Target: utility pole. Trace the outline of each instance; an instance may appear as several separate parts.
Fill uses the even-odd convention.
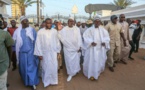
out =
[[[58,15],[58,21],[60,18],[59,13]]]
[[[40,7],[39,4],[40,6],[40,1],[38,0],[37,1],[37,22],[39,25],[40,15]]]
[[[92,19],[91,14],[93,13],[88,13],[90,14],[89,19]]]
[[[43,14],[42,13],[42,0],[40,0],[40,15],[41,19]]]
[[[74,18],[76,21],[76,15],[78,12],[78,8],[75,4],[72,9],[72,14],[74,14]]]

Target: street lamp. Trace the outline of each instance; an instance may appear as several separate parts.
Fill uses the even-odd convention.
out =
[[[44,16],[41,16],[41,21],[45,20],[44,19]]]
[[[40,7],[39,6],[40,2],[41,1],[37,0],[37,23],[39,24],[40,11]]]
[[[60,19],[60,15],[58,13],[58,21]]]
[[[72,9],[72,13],[74,14],[74,20],[75,18],[75,14],[79,13],[78,12],[78,8],[75,4]]]

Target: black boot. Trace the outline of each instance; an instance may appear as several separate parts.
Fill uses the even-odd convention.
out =
[[[124,64],[126,64],[128,63],[124,60],[122,60],[120,61]]]
[[[134,60],[134,58],[130,57],[129,58],[130,60]]]
[[[6,86],[7,87],[11,86],[7,83]]]
[[[114,72],[114,68],[113,67],[109,67],[109,70],[112,72]]]

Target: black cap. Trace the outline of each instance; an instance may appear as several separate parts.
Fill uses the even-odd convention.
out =
[[[113,19],[117,19],[118,17],[116,15],[112,15],[110,19],[113,20]]]

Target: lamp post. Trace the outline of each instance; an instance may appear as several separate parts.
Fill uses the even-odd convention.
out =
[[[41,16],[41,21],[45,20],[44,19],[44,16]]]
[[[58,21],[60,19],[60,15],[58,13]]]
[[[72,14],[74,14],[74,19],[76,19],[75,17],[75,13],[76,15],[78,12],[78,8],[75,4],[72,9]]]
[[[40,5],[39,7],[40,2],[41,1],[37,0],[37,21],[38,25],[40,21],[39,22],[40,14]]]

